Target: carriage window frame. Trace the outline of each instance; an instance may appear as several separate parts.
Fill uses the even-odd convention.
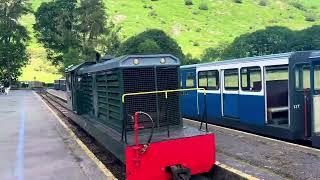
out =
[[[295,64],[293,70],[294,68],[294,85],[295,91],[299,92],[304,91],[310,91],[311,87],[311,76],[310,78],[311,72],[311,64],[307,63],[297,63],[299,64]],[[302,68],[303,71],[305,67],[308,67],[309,69],[309,77],[308,82],[309,80],[309,85],[306,89],[304,86],[305,79],[304,77],[304,73],[302,70],[302,78],[299,77],[301,76],[300,72],[298,72],[299,73],[298,76],[299,80],[298,78],[297,80],[297,72],[298,68],[301,68],[301,66],[305,66],[303,67]],[[301,85],[301,79],[303,80],[302,88]]]
[[[260,66],[250,66],[248,67],[243,67],[240,69],[241,89],[242,91],[251,92],[261,92],[262,88],[262,83],[261,68]],[[251,89],[251,83],[253,82],[249,82],[250,84],[250,89],[248,89],[247,88],[248,82],[247,82],[245,88],[243,85],[243,75],[246,75],[247,77],[246,81],[249,81],[248,80],[248,70],[251,69],[258,69],[259,73],[260,84],[260,88],[256,90]],[[247,69],[247,72],[243,74],[242,71],[242,70],[246,69]],[[251,81],[251,76],[249,80]],[[249,76],[251,75],[249,72]]]
[[[195,86],[195,77],[196,79],[195,74],[194,72],[188,72],[186,73],[185,86],[187,88],[194,88]],[[192,77],[192,83],[194,85],[190,86],[188,84],[188,80],[191,80],[189,77]]]
[[[320,84],[318,84],[316,83],[320,81],[320,65],[314,65],[313,76],[314,76],[313,80],[314,88],[315,91],[319,91],[320,89]]]
[[[199,71],[198,74],[198,87],[201,88],[205,88],[207,90],[219,90],[220,88],[220,75],[218,70],[208,70],[206,71]],[[201,75],[203,72],[206,80],[206,85],[201,85],[200,80],[201,80],[200,77],[204,75]],[[210,86],[209,82],[210,78],[215,78],[216,80],[216,85],[214,86]],[[213,76],[209,77],[209,73],[213,71],[215,76]]]
[[[224,74],[224,90],[229,91],[239,91],[239,69],[237,68],[233,68],[231,69],[224,69],[223,76]],[[230,86],[226,86],[226,71],[235,71],[236,69],[237,75],[237,86],[233,86],[233,87]]]

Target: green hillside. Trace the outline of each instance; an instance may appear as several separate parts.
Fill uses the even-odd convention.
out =
[[[217,46],[221,43],[230,43],[238,36],[245,33],[252,32],[262,29],[268,26],[284,26],[294,30],[298,30],[306,28],[316,24],[320,24],[320,1],[316,0],[242,0],[242,3],[236,3],[237,0],[192,0],[193,5],[185,5],[185,0],[104,0],[109,17],[118,25],[122,27],[121,35],[123,40],[142,31],[155,28],[163,30],[176,40],[182,48],[185,54],[189,53],[198,58],[202,53],[204,49]],[[44,49],[33,38],[28,49],[31,55],[31,63],[24,70],[21,80],[32,80],[36,75],[37,79],[49,82],[58,77],[55,70],[45,61],[46,57]],[[28,28],[32,33],[32,23],[34,23],[34,16],[28,15],[21,20]],[[40,0],[31,1],[34,9],[40,5]],[[202,2],[208,6],[208,10],[200,10],[199,6]]]

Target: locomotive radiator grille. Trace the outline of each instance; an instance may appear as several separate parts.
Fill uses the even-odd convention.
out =
[[[79,101],[80,103],[80,109],[81,113],[92,113],[93,111],[93,101],[92,84],[92,76],[81,76],[80,86],[79,90],[80,94],[78,103]]]
[[[130,96],[126,97],[125,104],[125,110],[128,115],[127,122],[127,129],[132,131],[133,127],[133,121],[131,117],[134,113],[138,111],[142,111],[147,113],[153,118],[155,127],[165,127],[168,121],[170,126],[180,124],[181,120],[180,118],[179,97],[179,93],[169,93],[167,99],[165,98],[165,94],[146,94],[134,96]],[[148,67],[150,68],[145,68],[127,69],[123,70],[124,88],[124,92],[127,93],[144,92],[166,90],[179,88],[178,77],[178,71],[177,67],[173,67],[167,68],[166,67],[160,68]],[[147,117],[141,116],[138,122],[146,128],[149,128],[153,125]]]

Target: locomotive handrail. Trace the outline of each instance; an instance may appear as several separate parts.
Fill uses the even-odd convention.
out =
[[[165,98],[168,99],[168,93],[178,92],[189,91],[194,91],[199,90],[203,91],[205,97],[204,100],[204,105],[205,103],[204,110],[203,121],[201,121],[201,124],[199,130],[203,129],[202,128],[203,122],[205,119],[206,131],[207,132],[208,132],[207,119],[207,115],[206,98],[206,89],[204,88],[189,88],[185,89],[180,89],[170,90],[152,91],[140,92],[123,94],[122,97],[122,104],[125,104],[125,97],[128,96],[144,95],[149,94],[156,94],[165,93]],[[122,136],[122,140],[124,136],[126,142],[127,142],[126,135],[126,123],[124,120],[123,125]],[[169,123],[167,118],[167,125],[168,137],[170,136],[169,133]]]
[[[123,94],[122,97],[122,103],[125,103],[125,97],[128,96],[141,95],[150,94],[154,94],[165,93],[165,97],[167,98],[168,93],[176,92],[189,91],[201,90],[204,91],[204,95],[206,96],[206,89],[204,88],[189,88],[185,89],[181,89],[169,90],[153,91],[139,92],[135,93],[131,93]]]

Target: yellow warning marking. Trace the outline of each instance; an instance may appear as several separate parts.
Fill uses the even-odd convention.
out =
[[[144,95],[149,94],[154,94],[165,93],[165,97],[167,98],[168,97],[168,93],[177,92],[188,91],[192,91],[201,90],[205,93],[203,94],[206,95],[206,91],[205,88],[190,88],[186,89],[181,89],[169,90],[153,91],[142,92],[132,93],[123,94],[122,97],[122,103],[126,102],[125,101],[125,97],[128,96]]]
[[[117,179],[103,163],[93,154],[93,152],[88,149],[88,148],[75,134],[62,120],[54,111],[50,106],[45,103],[43,99],[36,93],[33,90],[33,92],[43,103],[50,111],[55,117],[58,121],[65,129],[69,134],[69,136],[77,142],[77,143],[87,155],[97,166],[103,173],[106,177],[111,179],[113,180],[117,180]]]
[[[216,161],[215,165],[216,165],[224,169],[228,170],[228,171],[238,175],[245,179],[252,180],[259,180],[259,179],[251,175],[245,173],[241,171],[228,166],[217,161]]]

